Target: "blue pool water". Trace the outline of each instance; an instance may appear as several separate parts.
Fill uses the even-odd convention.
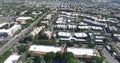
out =
[[[68,38],[72,39],[76,39],[74,35],[72,35]]]

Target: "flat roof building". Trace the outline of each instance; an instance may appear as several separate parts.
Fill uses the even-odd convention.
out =
[[[16,63],[19,59],[21,56],[22,55],[18,55],[14,54],[12,55],[11,55],[3,62],[6,63]]]
[[[89,29],[98,30],[102,30],[103,28],[102,27],[94,26],[78,26],[79,29]]]
[[[26,24],[26,20],[32,20],[34,18],[30,17],[19,17],[15,20],[21,23],[22,24]]]
[[[93,56],[98,56],[98,55],[95,49],[91,49],[83,48],[76,48],[71,47],[67,48],[67,50],[68,52],[72,52],[75,56],[79,57],[83,57],[82,58],[86,56],[87,58]]]
[[[85,33],[75,33],[73,34],[77,37],[87,37],[87,34]]]
[[[59,31],[58,36],[65,37],[70,37],[71,33],[65,32],[60,32]]]
[[[82,48],[78,48],[68,47],[66,50],[67,52],[71,52],[76,56],[79,58],[90,58],[92,56],[98,56],[98,54],[97,50],[93,49]],[[29,51],[32,51],[37,54],[45,54],[49,52],[53,52],[56,53],[56,52],[64,50],[63,48],[62,50],[62,47],[51,46],[39,45],[31,45],[29,49]]]
[[[11,28],[7,29],[0,29],[0,33],[7,33],[9,37],[10,35],[12,37],[16,31],[20,30],[21,28],[21,26],[19,25],[13,25]]]

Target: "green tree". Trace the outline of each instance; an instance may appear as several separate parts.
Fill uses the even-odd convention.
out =
[[[78,43],[79,47],[82,47],[82,43],[80,42]]]
[[[18,51],[21,52],[27,52],[29,48],[29,45],[19,45],[18,47]]]
[[[27,53],[27,57],[34,57],[34,52],[32,51],[28,51]]]
[[[105,44],[109,44],[107,43],[111,41],[110,40],[109,38],[105,38],[104,40]]]
[[[89,43],[88,46],[90,48],[94,48],[95,47],[95,43]]]
[[[22,53],[21,59],[19,59],[23,62],[27,61],[26,60],[26,56],[27,58],[26,53]]]
[[[61,46],[66,42],[60,42],[62,41],[58,42],[58,45]]]
[[[62,52],[57,52],[56,55],[55,60],[57,60],[57,62],[62,63],[62,61],[66,61],[65,60],[62,55]]]
[[[70,47],[74,46],[74,43],[72,42],[67,42],[67,46]]]
[[[80,60],[75,58],[70,58],[68,62],[67,60],[67,63],[80,63]]]
[[[24,39],[24,42],[32,42],[33,41],[33,37],[34,36],[30,35]]]
[[[45,53],[44,58],[47,63],[52,63],[52,61],[56,56],[57,55],[53,52],[50,52],[46,54]]]
[[[71,52],[64,52],[62,55],[64,59],[66,59],[68,62],[71,58],[75,58],[74,54]]]
[[[35,55],[34,58],[34,62],[37,63],[46,63],[44,59],[44,56],[42,55]]]
[[[92,56],[89,61],[91,62],[89,63],[103,63],[103,58],[101,58],[97,56]]]
[[[36,63],[30,58],[28,58],[28,62],[26,63]]]

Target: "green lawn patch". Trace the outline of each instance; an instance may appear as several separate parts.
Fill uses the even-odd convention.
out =
[[[2,55],[0,55],[0,63],[4,63],[4,62],[12,53],[12,51],[10,49],[8,50]]]

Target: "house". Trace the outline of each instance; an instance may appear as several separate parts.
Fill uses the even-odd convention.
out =
[[[48,14],[45,18],[45,19],[50,20],[51,20],[52,16],[52,14]]]
[[[72,40],[76,41],[80,41],[85,42],[88,36],[86,33],[81,33],[83,32],[79,33],[74,33],[71,39]],[[74,39],[73,40],[73,38],[74,38]]]
[[[78,39],[84,39],[88,37],[89,36],[85,33],[74,33],[74,36]]]
[[[69,38],[71,34],[72,33],[64,32],[58,32],[58,37],[61,38]]]
[[[93,49],[82,48],[78,48],[68,47],[67,50],[68,52],[72,52],[76,57],[81,58],[89,58],[93,56],[98,56],[98,54],[97,50]]]
[[[68,29],[76,29],[77,27],[77,25],[68,25],[68,27],[67,25]]]
[[[7,24],[8,23],[1,23],[0,26],[1,27]]]
[[[62,50],[60,49],[62,48],[54,46],[50,46],[38,45],[31,45],[29,49],[29,51],[32,51],[37,54],[45,54],[49,52],[53,52],[55,53]]]
[[[41,11],[37,12],[33,11],[32,14],[33,15],[41,15],[43,13]]]
[[[66,52],[72,52],[76,57],[81,58],[90,58],[92,56],[99,56],[99,54],[97,50],[95,49],[79,48],[69,47],[60,46],[62,47],[51,46],[39,45],[31,45],[29,49],[29,51],[32,51],[36,54],[45,54],[49,52],[54,52],[55,53],[59,51],[64,52],[68,51]]]
[[[101,39],[95,39],[95,42],[98,43],[103,43],[103,40]]]
[[[119,29],[115,26],[110,26],[106,28],[107,32],[111,33],[112,32],[117,32],[118,30]]]
[[[103,28],[102,27],[94,26],[78,26],[79,29],[83,29],[86,30],[90,29],[95,30],[102,30]]]
[[[32,32],[30,32],[30,35],[35,36],[44,28],[46,27],[44,26],[40,26],[42,27],[38,27],[34,28]]]
[[[48,25],[49,25],[49,20],[45,20],[41,21],[41,23]]]
[[[102,35],[98,33],[94,33],[94,41],[99,44],[103,44],[104,42],[105,36]]]
[[[8,37],[6,36],[12,37],[16,31],[20,30],[21,28],[21,26],[19,25],[13,25],[11,28],[7,29],[0,29],[0,37]]]
[[[20,59],[21,55],[13,54],[14,55],[10,55],[4,62],[5,63],[18,63],[16,62]]]
[[[62,40],[67,41],[65,40],[70,41],[80,41],[85,42],[87,38],[88,37],[86,33],[73,33],[63,32],[59,32],[58,35],[59,40]]]
[[[89,25],[87,23],[81,22],[80,21],[79,25],[84,26]]]
[[[98,44],[102,44],[104,42],[105,36],[101,35],[101,33],[88,33],[89,38],[93,41]]]
[[[107,26],[106,23],[99,22],[97,21],[93,21],[89,19],[85,18],[84,20],[83,18],[83,22],[88,24],[92,26],[94,25],[95,26],[99,26],[103,27]]]
[[[26,24],[26,21],[29,20],[33,20],[33,18],[31,17],[18,17],[16,20],[16,21],[21,23],[22,24]]]
[[[112,34],[112,39],[113,37],[115,41],[120,41],[120,34]]]
[[[22,12],[21,11],[20,15],[23,15],[29,11],[26,10]]]
[[[57,24],[59,25],[55,25],[53,26],[57,29],[67,29],[67,25],[63,24]]]

